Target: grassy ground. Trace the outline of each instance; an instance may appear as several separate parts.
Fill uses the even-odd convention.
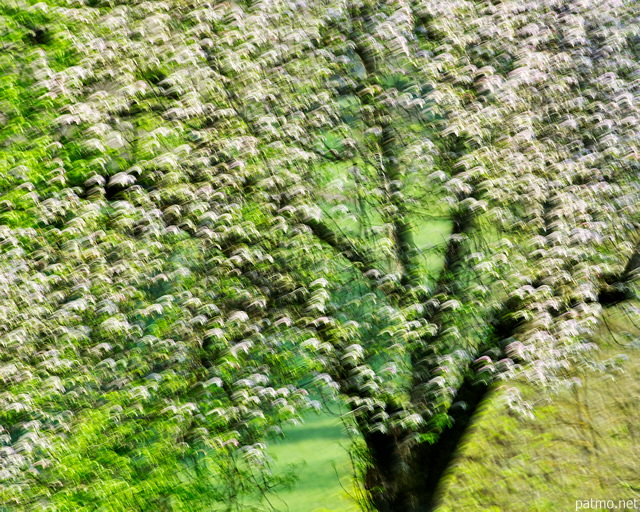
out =
[[[550,402],[535,409],[535,419],[525,419],[511,415],[500,407],[500,393],[496,392],[481,414],[445,483],[443,505],[437,512],[477,511],[490,512],[557,512],[577,510],[578,499],[587,510],[621,510],[618,500],[640,500],[640,370],[639,349],[620,337],[615,339],[603,329],[598,359],[605,360],[624,354],[629,358],[618,371],[597,372],[589,371],[575,372],[581,384],[558,395]],[[615,507],[584,506],[584,500],[613,500]],[[539,391],[529,388],[525,395],[531,399],[541,399]],[[619,321],[615,315],[609,318],[609,323]]]
[[[269,449],[276,462],[276,469],[284,470],[293,466],[298,480],[292,489],[280,493],[270,501],[282,512],[355,512],[357,509],[348,494],[351,483],[351,467],[347,449],[349,442],[339,418],[335,415],[324,412],[307,416],[304,424],[286,429],[284,440],[275,444]]]

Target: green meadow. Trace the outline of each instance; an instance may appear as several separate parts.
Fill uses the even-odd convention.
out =
[[[285,438],[272,446],[270,450],[271,456],[276,460],[276,471],[292,470],[297,479],[293,487],[270,498],[272,503],[278,510],[294,512],[298,511],[329,512],[355,512],[357,509],[352,498],[351,464],[347,450],[350,442],[340,418],[336,414],[324,411],[307,415],[304,424],[285,428]]]

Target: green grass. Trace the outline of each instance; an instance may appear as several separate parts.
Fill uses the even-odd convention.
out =
[[[479,511],[490,512],[552,512],[576,510],[576,500],[619,500],[640,499],[640,413],[638,398],[640,394],[640,352],[634,344],[625,345],[629,338],[638,340],[639,331],[628,324],[618,311],[609,316],[607,323],[616,331],[627,331],[630,336],[613,338],[605,326],[596,340],[601,348],[597,356],[598,360],[611,360],[621,353],[629,358],[618,370],[605,372],[585,370],[574,372],[581,384],[561,393],[534,410],[535,419],[526,419],[510,414],[500,406],[501,392],[497,392],[485,406],[462,449],[457,463],[446,478],[442,506],[437,512]],[[545,399],[538,390],[529,386],[524,390],[526,399]],[[608,510],[603,507],[589,510]]]
[[[282,471],[293,467],[297,480],[292,489],[279,492],[277,497],[269,498],[278,511],[286,512],[355,512],[357,508],[348,494],[351,484],[351,469],[349,456],[347,451],[349,440],[338,417],[326,412],[306,416],[305,424],[285,429],[285,438],[270,447],[270,454],[276,461],[276,470]]]
[[[414,233],[414,242],[417,249],[422,255],[421,262],[427,275],[431,275],[433,279],[441,272],[444,263],[443,254],[447,243],[447,239],[451,232],[452,222],[448,219],[444,218],[442,219],[433,219],[429,222],[424,223],[417,228]]]

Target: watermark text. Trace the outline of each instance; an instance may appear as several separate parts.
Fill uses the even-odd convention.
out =
[[[640,511],[640,498],[614,500],[610,499],[596,499],[592,498],[587,500],[576,500],[575,509],[576,511],[585,510],[621,510]]]

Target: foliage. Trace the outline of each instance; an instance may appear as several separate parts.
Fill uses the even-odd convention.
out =
[[[634,280],[637,271],[638,65],[637,7],[633,1],[416,1],[243,2],[72,0],[6,1],[0,7],[0,147],[0,319],[0,423],[2,430],[0,501],[10,510],[125,510],[245,510],[270,506],[261,496],[287,480],[272,473],[264,442],[314,403],[307,389],[341,397],[362,440],[364,505],[383,510],[425,510],[467,424],[495,379],[518,377],[553,389],[567,383],[568,368],[591,363],[590,340],[605,307],[624,300],[635,315]],[[421,230],[436,217],[450,229],[435,246]],[[514,394],[512,406],[526,407]]]

